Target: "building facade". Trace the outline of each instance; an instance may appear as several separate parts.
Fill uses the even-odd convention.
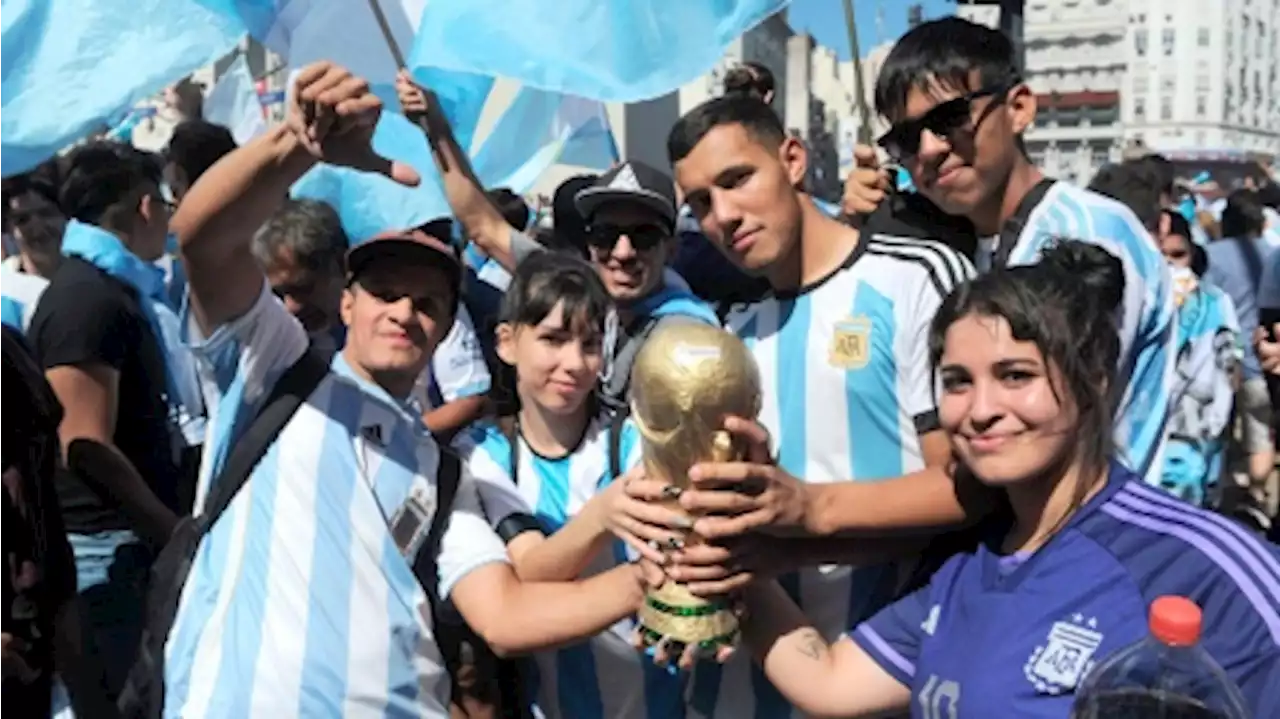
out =
[[[1280,153],[1280,0],[1216,0],[1212,5],[1194,0],[1129,0],[1127,11],[1128,28],[1126,47],[1128,73],[1122,110],[1127,139],[1179,159],[1220,159],[1232,156],[1274,160]]]
[[[1025,0],[1022,20],[1025,78],[1038,96],[1037,121],[1027,136],[1028,152],[1047,173],[1084,185],[1102,165],[1121,159],[1129,151],[1155,151],[1181,161],[1255,161],[1272,165],[1280,153],[1280,0],[1080,0]],[[957,14],[993,27],[1001,26],[1004,7],[990,3],[959,5]]]

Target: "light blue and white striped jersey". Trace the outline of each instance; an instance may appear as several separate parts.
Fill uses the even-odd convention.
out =
[[[1224,436],[1231,418],[1234,399],[1233,368],[1237,363],[1236,350],[1240,329],[1230,296],[1212,284],[1201,281],[1197,288],[1188,294],[1178,310],[1178,341],[1175,381],[1169,443],[1166,449],[1161,485],[1166,490],[1193,504],[1204,505],[1211,489],[1222,476],[1225,447]]]
[[[975,275],[969,260],[940,242],[877,235],[864,238],[843,265],[827,278],[796,293],[768,298],[729,315],[726,325],[747,343],[762,374],[763,406],[758,420],[771,433],[780,467],[806,482],[873,481],[897,477],[924,468],[919,434],[938,429],[934,376],[928,356],[928,329],[939,305],[955,286]],[[819,631],[832,641],[875,604],[891,572],[886,568],[824,567],[804,570],[782,581]],[[788,704],[742,651],[721,668],[703,663],[695,669],[689,695],[691,712],[697,716],[777,718],[792,715]]]
[[[677,719],[683,716],[682,677],[657,667],[629,643],[635,622],[628,618],[586,642],[535,654],[535,715],[549,719]],[[485,512],[494,526],[515,513],[536,516],[548,535],[564,526],[595,494],[615,479],[610,472],[608,426],[604,420],[590,424],[579,446],[567,457],[556,459],[539,456],[521,438],[516,452],[518,483],[511,478],[512,450],[505,434],[494,424],[479,425],[459,444],[478,489]],[[640,462],[641,448],[638,432],[630,422],[623,423],[619,446],[619,465],[625,470]],[[598,556],[584,573],[589,576],[602,572],[629,560],[624,544],[615,542],[611,553]]]
[[[420,422],[420,412],[356,376],[340,355],[334,357],[331,371],[283,429],[238,495],[198,547],[166,648],[164,717],[258,719],[293,717],[447,718],[448,680],[434,639],[427,597],[389,531],[389,520],[412,498],[433,514],[440,450]],[[306,351],[308,335],[265,286],[252,310],[192,346],[200,359],[211,411],[196,512],[207,497],[210,482],[281,374]],[[482,565],[507,561],[505,547],[481,513],[474,484],[464,471],[438,558],[440,594],[445,597],[463,576]]]
[[[1071,239],[1098,245],[1122,261],[1125,279],[1125,290],[1119,319],[1121,350],[1117,377],[1127,382],[1116,417],[1115,438],[1118,455],[1133,471],[1155,485],[1160,482],[1173,387],[1176,337],[1176,312],[1169,271],[1154,241],[1131,210],[1108,197],[1062,182],[1055,182],[1028,216],[1023,230],[1008,257],[1009,266],[1037,263],[1042,251],[1059,239]]]
[[[16,272],[6,267],[0,271],[0,321],[25,334],[34,315],[40,296],[49,284],[48,279],[22,272]]]
[[[454,323],[449,332],[437,347],[430,363],[415,385],[412,396],[426,411],[460,399],[487,393],[491,388],[492,381],[472,318],[464,305],[459,303]]]

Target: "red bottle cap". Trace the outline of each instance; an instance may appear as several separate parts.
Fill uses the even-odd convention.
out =
[[[1201,634],[1202,613],[1199,607],[1189,599],[1179,596],[1163,596],[1156,599],[1151,605],[1149,613],[1149,627],[1152,635],[1161,642],[1170,646],[1190,646],[1196,644]]]

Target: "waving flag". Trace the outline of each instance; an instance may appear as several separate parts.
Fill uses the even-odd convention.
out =
[[[620,160],[603,103],[526,87],[522,87],[489,136],[474,155],[474,169],[479,179],[488,187],[507,187],[519,193],[531,190],[539,177],[552,164],[561,163],[604,171]]]
[[[267,131],[267,125],[257,88],[243,55],[238,55],[207,95],[203,104],[203,112],[205,120],[222,125],[228,128],[237,144],[243,145]]]
[[[721,58],[730,42],[786,5],[788,0],[432,0],[425,6],[411,64],[513,78],[533,87],[607,101],[638,101],[662,95],[701,76]]]
[[[233,48],[245,30],[233,15],[218,14],[209,8],[245,0],[2,0],[2,37],[0,48],[0,141],[3,145],[0,173],[6,177],[29,170],[70,144],[105,126],[108,119],[203,65],[207,65]]]
[[[296,68],[318,59],[329,59],[368,79],[388,109],[376,130],[373,143],[379,154],[409,163],[424,177],[417,188],[406,188],[384,177],[326,165],[316,167],[294,186],[292,195],[324,201],[337,209],[347,235],[356,243],[388,229],[412,227],[451,214],[423,131],[399,113],[393,87],[396,64],[368,3],[342,4],[340,9],[319,0],[293,0],[262,39]],[[449,119],[460,146],[470,150],[478,177],[489,187],[508,186],[520,193],[531,188],[541,174],[558,160],[606,168],[618,157],[601,103],[523,87],[478,150],[473,141],[475,128],[494,87],[494,77],[422,66],[421,0],[377,0],[397,44],[408,50],[406,60],[416,81],[434,90]]]

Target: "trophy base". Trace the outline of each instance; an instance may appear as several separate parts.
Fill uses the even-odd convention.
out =
[[[737,645],[739,631],[738,620],[726,601],[720,600],[708,600],[692,595],[682,586],[669,582],[647,595],[638,615],[640,637],[647,646],[664,645],[672,654],[678,654],[687,646],[695,646],[702,650],[713,651],[723,646],[732,647]]]

